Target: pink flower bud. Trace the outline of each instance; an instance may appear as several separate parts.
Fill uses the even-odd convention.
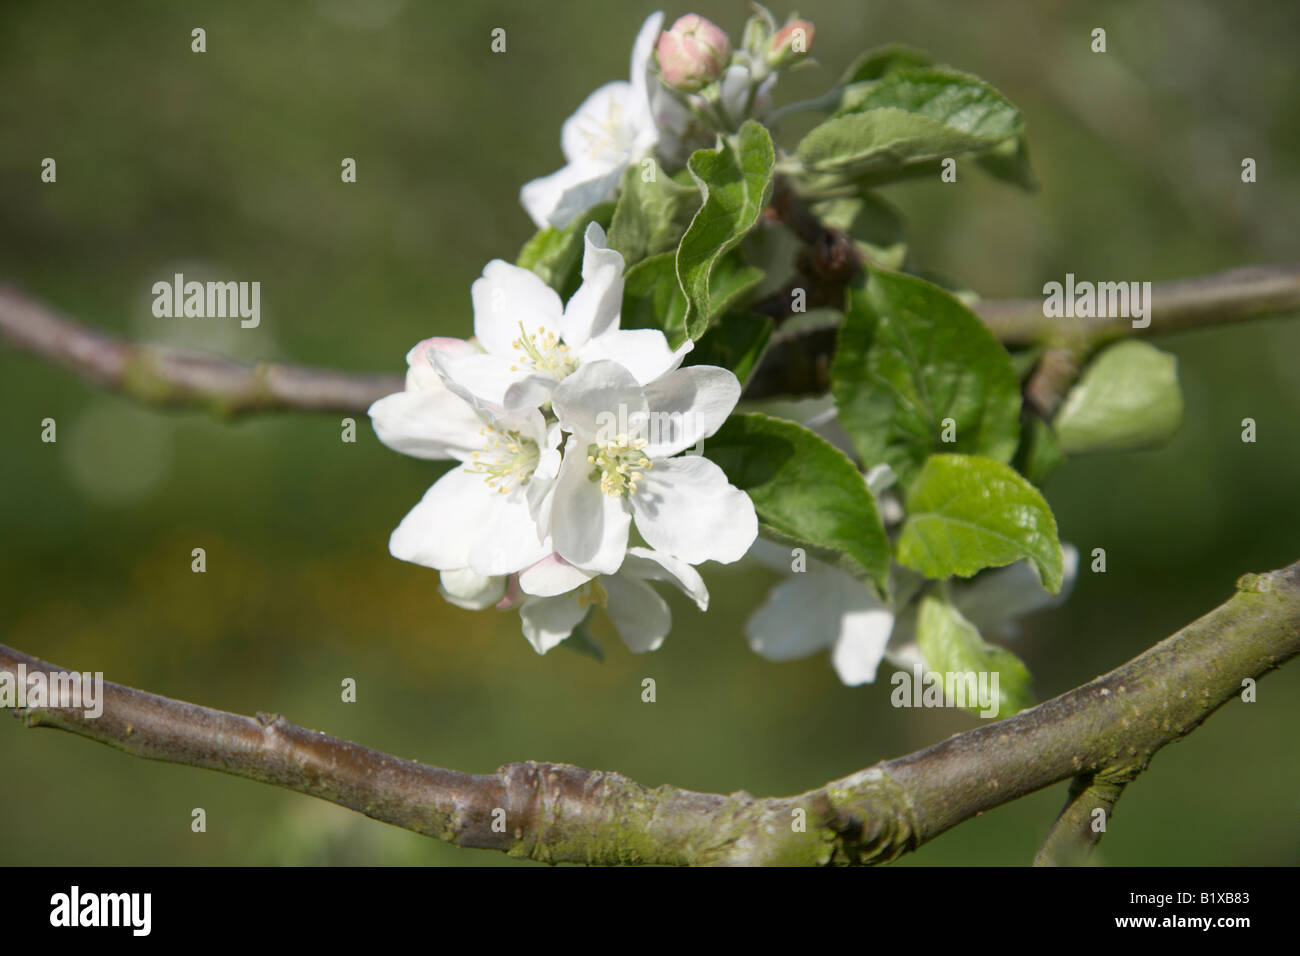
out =
[[[777,32],[773,38],[767,58],[770,66],[785,66],[807,54],[811,46],[814,33],[814,26],[809,20],[797,19],[789,22]]]
[[[720,77],[730,55],[729,37],[715,23],[695,14],[688,14],[678,19],[669,30],[660,34],[656,50],[660,72],[668,85],[676,89],[690,92],[697,90]]]

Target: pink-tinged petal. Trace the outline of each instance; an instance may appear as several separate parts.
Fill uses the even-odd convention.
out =
[[[520,608],[520,614],[523,634],[538,654],[544,654],[569,636],[573,630],[586,616],[590,609],[590,605],[581,603],[576,592],[554,597],[536,597],[528,599]]]
[[[482,445],[483,420],[465,401],[445,389],[424,390],[399,392],[376,401],[368,411],[376,435],[382,443],[400,453],[427,459],[453,459],[464,460]]]
[[[695,568],[676,558],[647,548],[630,547],[619,573],[621,576],[670,582],[694,601],[700,611],[708,611],[709,593],[701,576]]]
[[[435,353],[459,356],[482,353],[482,349],[475,343],[460,339],[441,337],[434,337],[421,341],[411,348],[406,355],[407,369],[405,385],[408,391],[431,389],[442,390],[445,386],[434,365],[433,358]]]
[[[601,582],[607,593],[606,611],[626,646],[634,653],[645,653],[658,649],[671,628],[671,614],[666,602],[651,586],[640,580],[620,575],[604,577]]]
[[[657,329],[612,329],[588,341],[577,353],[582,364],[605,360],[615,362],[626,368],[640,384],[645,385],[678,367],[684,357],[694,346],[689,341],[676,351],[671,349],[665,335]]]
[[[507,364],[518,364],[523,355],[514,345],[522,333],[535,336],[550,332],[558,337],[562,307],[560,297],[533,272],[500,260],[493,260],[485,266],[482,277],[476,280],[471,287],[474,316],[475,337],[487,352],[511,361]]]
[[[470,473],[463,464],[448,472],[428,490],[421,501],[406,515],[390,537],[390,551],[394,557],[439,570],[458,570],[469,566],[469,552],[485,524],[490,521],[497,504],[496,495],[488,488],[481,475]]]
[[[624,262],[621,253],[606,247],[605,233],[598,223],[592,221],[586,228],[584,238],[585,248],[582,269],[582,284],[566,304],[562,321],[563,340],[572,348],[580,348],[591,339],[618,327],[624,284],[623,274]]]
[[[757,519],[753,504],[747,495],[729,483],[721,469],[709,460],[696,455],[655,461],[652,469],[645,470],[636,492],[631,498],[637,529],[651,547],[694,565],[709,560],[728,563],[738,560],[749,550],[757,536]]]
[[[563,428],[583,437],[584,442],[593,439],[610,442],[620,434],[633,434],[643,427],[647,418],[647,404],[643,390],[629,371],[619,364],[608,361],[597,361],[583,366],[559,383],[552,397],[552,406]]]
[[[525,593],[538,596],[555,596],[569,592],[586,583],[596,576],[594,572],[586,571],[575,567],[556,554],[550,554],[519,573],[519,585]]]
[[[467,610],[482,610],[497,604],[505,595],[506,577],[485,577],[465,568],[456,570],[440,572],[440,580],[439,589],[445,600],[454,605]]]
[[[662,376],[644,388],[650,413],[647,455],[653,459],[670,456],[686,449],[715,434],[733,410],[740,396],[741,388],[735,375],[726,369],[713,366],[700,365],[678,369]]]
[[[631,521],[624,499],[602,494],[599,483],[589,479],[590,467],[586,460],[585,448],[574,437],[570,437],[552,501],[550,529],[554,551],[569,562],[585,570],[607,574],[617,571],[624,559]]]

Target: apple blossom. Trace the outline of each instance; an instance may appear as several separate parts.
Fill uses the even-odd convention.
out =
[[[646,581],[669,581],[693,600],[701,611],[708,610],[709,594],[699,573],[687,563],[650,549],[631,547],[617,573],[602,576],[576,568],[554,553],[519,573],[519,587],[529,595],[519,609],[524,635],[538,653],[542,655],[568,637],[595,606],[604,607],[624,643],[634,653],[653,651],[660,646],[672,626],[669,606]]]
[[[750,497],[729,483],[718,465],[698,455],[673,457],[716,432],[736,405],[741,389],[733,373],[711,365],[675,369],[643,387],[621,364],[599,360],[584,366],[555,387],[552,407],[569,435],[554,492],[551,533],[555,552],[575,566],[590,572],[615,573],[623,562],[632,521],[649,547],[693,565],[710,559],[729,564],[743,556],[757,536],[757,518]]]
[[[607,359],[619,362],[644,384],[677,367],[692,347],[690,341],[674,352],[663,332],[656,329],[621,330],[619,326],[624,283],[622,255],[605,246],[605,232],[594,221],[586,229],[581,285],[563,307],[559,295],[531,271],[499,260],[491,261],[471,289],[478,351],[439,349],[433,361],[451,389],[471,400],[511,409],[546,406],[556,385],[586,362]]]
[[[555,173],[526,183],[520,192],[520,202],[538,227],[564,227],[582,212],[613,195],[627,166],[653,153],[659,137],[649,83],[655,40],[664,17],[661,11],[648,16],[635,41],[631,58],[630,82],[616,81],[595,90],[563,124],[560,141],[567,164]]]
[[[794,19],[781,28],[773,38],[767,56],[767,63],[774,68],[780,68],[789,65],[807,55],[814,35],[814,27],[811,22],[801,19]]]

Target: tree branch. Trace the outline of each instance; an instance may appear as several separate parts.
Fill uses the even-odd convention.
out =
[[[103,713],[96,719],[72,709],[36,707],[14,712],[30,726],[60,728],[147,758],[213,769],[319,797],[395,825],[459,845],[492,849],[549,862],[697,864],[886,863],[975,815],[1062,780],[1083,777],[1092,782],[1073,796],[1047,843],[1065,844],[1077,830],[1076,817],[1114,798],[1094,784],[1128,782],[1145,769],[1158,749],[1195,729],[1208,715],[1240,692],[1243,678],[1260,678],[1300,652],[1300,568],[1300,561],[1281,571],[1242,577],[1231,600],[1111,673],[1006,720],[980,726],[922,751],[883,763],[793,797],[775,798],[699,793],[667,785],[651,789],[617,774],[535,762],[509,764],[493,774],[468,774],[415,763],[295,726],[279,716],[244,717],[105,683]],[[0,672],[60,670],[0,645]]]
[[[208,352],[120,340],[76,322],[10,288],[0,287],[0,341],[73,371],[89,383],[161,406],[203,408],[225,418],[257,412],[298,411],[364,414],[372,402],[403,387],[401,376],[355,373],[276,363],[246,365]],[[1003,343],[1011,347],[1037,344],[1077,346],[1081,340],[1093,345],[1112,337],[1179,331],[1214,324],[1231,323],[1300,309],[1300,265],[1237,269],[1197,278],[1153,285],[1152,325],[1139,331],[1122,319],[1045,319],[1040,299],[980,302],[974,309]],[[798,332],[778,330],[764,359],[746,386],[746,398],[826,392],[829,387],[829,357],[835,348],[835,327]],[[796,218],[813,243],[805,266],[824,275],[841,292],[849,264],[833,231]],[[790,297],[787,290],[769,301],[769,314]],[[1046,393],[1038,398],[1048,407],[1061,396]],[[808,305],[820,302],[810,288]]]

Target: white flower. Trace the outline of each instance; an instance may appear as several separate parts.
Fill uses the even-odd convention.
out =
[[[560,142],[567,164],[552,175],[531,181],[521,189],[520,201],[539,229],[548,226],[563,228],[582,212],[613,195],[627,167],[653,152],[659,138],[649,93],[651,59],[664,14],[656,11],[646,19],[635,41],[631,59],[630,82],[614,81],[594,91],[563,124]]]
[[[873,682],[882,657],[901,668],[924,667],[925,661],[915,640],[913,615],[896,615],[896,609],[905,606],[921,584],[921,577],[895,564],[891,576],[892,605],[883,604],[865,584],[843,571],[809,558],[806,569],[778,585],[747,623],[746,635],[752,649],[771,660],[792,660],[830,649],[834,668],[843,683],[851,686]],[[955,581],[952,586],[953,605],[984,635],[1010,636],[1014,629],[1014,618],[1056,605],[1067,599],[1077,568],[1078,552],[1072,545],[1064,544],[1065,578],[1060,594],[1052,595],[1042,585],[1035,569],[1026,561],[981,573],[969,581]],[[790,571],[789,551],[764,541],[752,552],[758,559]]]
[[[499,260],[492,260],[472,287],[476,339],[481,351],[438,349],[433,359],[450,388],[468,399],[512,410],[547,405],[555,386],[585,363],[605,359],[620,362],[640,383],[647,383],[678,366],[693,344],[688,342],[674,353],[662,331],[655,329],[621,330],[620,325],[624,259],[617,251],[605,247],[606,236],[594,221],[586,230],[581,286],[563,307],[559,295],[531,271]]]
[[[601,576],[576,568],[553,553],[519,574],[520,587],[529,594],[520,608],[523,633],[537,652],[542,655],[569,636],[595,605],[604,607],[624,643],[634,654],[657,650],[672,627],[669,606],[646,581],[655,580],[671,582],[695,602],[701,611],[708,610],[709,594],[699,573],[686,563],[648,548],[631,547],[616,574]]]
[[[396,451],[422,458],[458,460],[459,464],[436,482],[390,536],[390,552],[397,558],[453,574],[442,581],[444,593],[460,606],[484,606],[498,585],[485,580],[518,571],[550,552],[542,531],[559,462],[559,428],[546,423],[537,408],[510,412],[483,402],[472,403],[449,389],[432,369],[439,356],[473,355],[475,346],[455,339],[433,339],[422,342],[408,353],[407,389],[376,401],[368,410],[378,438]]]
[[[553,550],[572,564],[587,571],[612,574],[622,565],[632,520],[649,547],[693,565],[710,559],[729,564],[743,556],[757,536],[757,519],[750,497],[730,484],[717,464],[697,455],[672,457],[716,432],[735,406],[741,389],[733,373],[714,366],[695,366],[673,370],[643,387],[621,364],[599,360],[584,366],[555,387],[552,404],[562,427],[570,433],[556,485],[551,513]]]

